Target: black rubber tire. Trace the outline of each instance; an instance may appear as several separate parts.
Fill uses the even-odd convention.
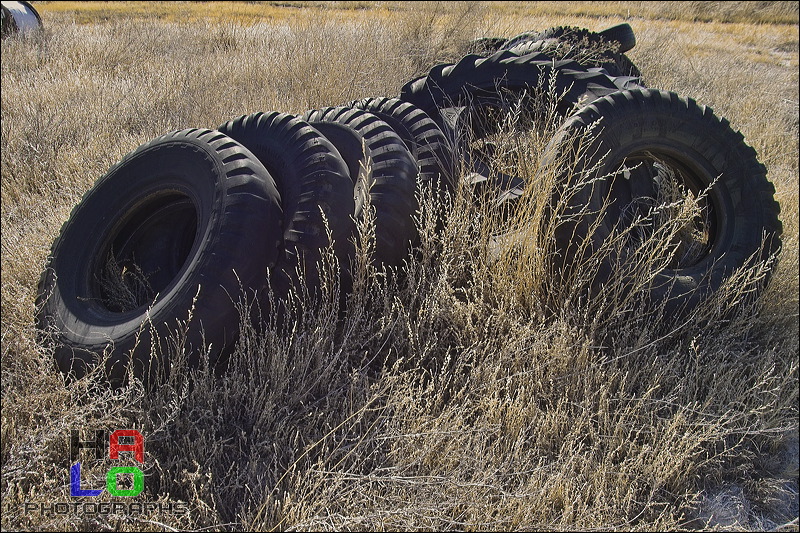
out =
[[[473,40],[469,43],[464,55],[469,54],[488,55],[497,51],[506,43],[507,39],[495,37],[484,37]]]
[[[605,29],[599,32],[591,32],[586,29],[581,29],[564,26],[555,27],[542,31],[531,31],[520,34],[508,39],[502,38],[486,37],[473,40],[469,46],[468,53],[486,55],[496,52],[502,49],[508,50],[527,42],[562,38],[566,33],[578,31],[584,32],[586,36],[596,41],[602,39],[606,41],[615,41],[619,44],[618,53],[623,54],[636,46],[636,38],[632,27],[625,22]]]
[[[557,103],[558,110],[564,117],[576,107],[630,85],[632,78],[614,78],[601,69],[588,69],[573,61],[555,61],[549,56],[539,53],[521,56],[506,49],[484,59],[478,56],[467,56],[455,65],[440,65],[431,69],[428,75],[409,82],[402,88],[400,98],[421,108],[436,120],[457,152],[476,165],[471,170],[484,175],[480,158],[475,158],[466,147],[471,142],[481,139],[492,132],[483,128],[475,130],[472,125],[498,124],[496,120],[483,118],[487,113],[499,108],[501,115],[509,110],[508,103],[515,105],[515,97],[529,96],[548,88],[551,80],[555,78],[555,94],[564,95]],[[494,197],[503,201],[514,201],[519,195],[510,191],[520,189],[521,178],[509,176],[501,183],[494,179],[477,182],[475,192],[486,198]],[[541,100],[535,100],[533,105],[542,106]]]
[[[622,23],[610,27],[597,33],[605,39],[609,41],[616,41],[619,45],[618,53],[626,53],[635,47],[636,43],[636,39],[635,34],[631,26],[627,23]]]
[[[72,212],[53,245],[37,291],[37,326],[54,345],[55,363],[69,377],[80,377],[98,364],[105,350],[109,355],[102,370],[112,385],[123,384],[130,363],[134,375],[148,382],[163,375],[170,364],[150,344],[161,341],[191,316],[185,346],[191,365],[198,365],[207,345],[211,364],[236,341],[240,326],[236,305],[242,292],[264,285],[266,271],[277,261],[282,232],[280,198],[272,177],[251,152],[224,134],[207,129],[190,129],[170,133],[144,144],[118,162],[90,189]],[[124,291],[141,293],[124,304],[118,301],[103,278],[110,274]],[[137,271],[147,278],[147,289],[125,282],[125,272]],[[121,268],[104,271],[111,256]]]
[[[416,162],[419,170],[419,181],[422,186],[430,187],[436,194],[454,193],[454,166],[452,149],[444,134],[435,122],[423,111],[411,104],[395,98],[376,97],[358,100],[347,104],[347,106],[366,111],[375,115],[389,125],[400,137],[410,151]]]
[[[527,31],[508,38],[498,49],[498,51],[503,50],[509,50],[521,44],[531,41],[535,41],[544,39],[543,35],[544,31]]]
[[[577,170],[560,176],[556,181],[577,188],[577,192],[570,200],[556,236],[557,246],[566,262],[583,261],[614,234],[616,225],[627,227],[624,216],[630,206],[645,205],[655,186],[653,167],[663,163],[676,170],[686,188],[696,193],[711,187],[703,207],[707,218],[708,241],[692,259],[661,270],[649,291],[649,300],[663,305],[669,315],[679,316],[691,310],[717,289],[735,269],[749,264],[753,257],[765,261],[779,250],[782,225],[779,219],[780,207],[774,198],[775,188],[767,179],[765,167],[758,161],[755,150],[746,144],[741,133],[732,129],[727,121],[716,116],[711,109],[671,92],[642,89],[609,94],[587,106],[563,125],[546,151],[545,160],[562,161],[561,168]],[[614,263],[625,262],[625,257],[608,257],[599,267],[592,289],[597,292],[615,275]],[[584,133],[596,122],[600,132],[588,144]],[[631,169],[625,179],[613,176],[624,164]],[[587,169],[588,174],[580,185],[576,184],[574,176]],[[584,149],[577,157],[577,143],[583,143]],[[596,215],[607,202],[603,215]],[[642,162],[638,170],[632,166]],[[589,231],[596,223],[597,231]]]
[[[443,64],[432,68],[428,74],[409,82],[402,87],[399,98],[420,108],[435,120],[443,130],[449,129],[439,113],[439,109],[470,105],[476,102],[497,102],[502,91],[520,94],[547,83],[555,74],[555,92],[564,95],[560,105],[564,115],[579,103],[587,103],[622,88],[617,85],[628,80],[616,80],[600,69],[587,69],[573,61],[555,61],[549,56],[542,54],[519,55],[505,49],[487,57],[468,55],[455,64]]]
[[[418,168],[413,157],[402,140],[388,124],[373,114],[362,110],[345,107],[330,107],[324,109],[308,111],[303,118],[319,130],[335,145],[348,165],[351,178],[355,185],[355,216],[358,221],[364,214],[366,191],[369,191],[369,200],[375,211],[375,259],[378,264],[391,267],[400,266],[407,257],[410,250],[410,243],[416,239],[414,216],[418,206],[415,193]]]
[[[332,143],[308,123],[292,115],[276,112],[246,115],[228,122],[217,128],[250,150],[260,161],[274,178],[281,198],[283,213],[283,252],[271,276],[271,283],[277,297],[284,297],[292,284],[296,284],[298,266],[305,275],[306,289],[314,294],[319,287],[318,262],[321,258],[320,251],[329,245],[328,230],[333,241],[334,250],[342,268],[342,282],[346,283],[348,263],[352,253],[354,198],[353,185],[346,164]]]
[[[591,54],[591,60],[580,59],[581,49],[570,43],[553,38],[522,42],[510,49],[511,52],[521,55],[536,53],[543,53],[554,57],[559,60],[574,60],[586,68],[601,68],[607,72],[609,76],[618,77],[629,77],[636,80],[639,86],[644,87],[640,70],[625,54],[605,53]]]
[[[635,47],[636,39],[632,27],[625,22],[608,28],[599,32],[594,32],[587,29],[568,26],[559,26],[536,32],[532,31],[519,34],[505,41],[499,48],[508,50],[525,42],[549,39],[566,39],[582,41],[595,44],[605,41],[616,41],[619,45],[617,52],[624,53]]]
[[[604,69],[612,76],[627,76],[641,78],[641,71],[624,53],[635,45],[635,38],[632,28],[625,23],[607,29],[602,32],[593,32],[586,29],[564,26],[556,27],[540,32],[529,32],[510,39],[501,49],[509,50],[520,55],[541,52],[560,60],[575,60],[587,68],[595,67]],[[619,44],[619,48],[610,47],[615,40]],[[615,36],[624,40],[624,44],[615,38]],[[588,55],[583,52],[588,50],[592,52]]]

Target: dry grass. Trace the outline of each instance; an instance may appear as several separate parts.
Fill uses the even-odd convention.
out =
[[[182,22],[202,20],[231,21],[250,23],[266,20],[285,20],[300,17],[317,17],[321,14],[326,17],[347,18],[404,16],[422,11],[451,11],[438,2],[312,1],[219,2],[182,2],[179,7],[169,2],[127,2],[121,6],[118,2],[98,2],[45,1],[36,3],[37,9],[43,14],[67,14],[79,23],[103,21],[120,17],[154,19]],[[709,3],[702,1],[668,2],[627,1],[575,2],[559,1],[528,3],[498,1],[482,3],[498,17],[537,16],[564,18],[569,17],[636,17],[693,22],[739,22],[749,24],[796,24],[799,10],[795,1],[772,1],[753,3],[730,1]]]
[[[343,323],[337,325],[336,286],[330,286],[329,304],[258,333],[246,327],[224,377],[202,368],[191,376],[183,367],[180,331],[154,348],[174,354],[175,369],[166,385],[147,393],[135,385],[113,393],[97,391],[92,376],[65,387],[33,328],[35,291],[50,245],[82,194],[116,161],[141,144],[175,128],[214,127],[240,114],[273,110],[297,113],[366,96],[395,95],[402,84],[438,60],[453,59],[470,38],[568,24],[600,29],[620,21],[622,2],[570,3],[569,15],[556,16],[537,3],[525,12],[519,3],[394,10],[351,10],[353,17],[319,21],[319,11],[290,8],[305,16],[253,23],[143,19],[79,25],[54,2],[42,5],[46,33],[2,42],[2,527],[9,530],[318,529],[447,529],[668,530],[690,528],[798,530],[798,46],[796,6],[775,2],[765,26],[760,15],[731,24],[690,22],[688,6],[672,17],[642,3],[631,22],[640,44],[629,53],[650,86],[673,90],[711,106],[743,133],[767,167],[783,209],[784,251],[768,292],[756,302],[747,296],[747,283],[761,275],[757,268],[741,272],[710,303],[678,323],[623,296],[630,288],[621,286],[599,299],[588,299],[571,284],[553,277],[546,260],[551,235],[543,199],[552,188],[539,158],[554,123],[546,113],[534,134],[509,136],[494,165],[539,178],[510,218],[491,204],[475,204],[462,189],[438,234],[434,199],[422,199],[420,255],[401,279],[383,276],[362,259]],[[115,429],[136,427],[146,436],[145,489],[136,502],[188,502],[188,514],[150,512],[91,516],[24,513],[24,502],[69,501],[69,430]],[[494,235],[502,214],[508,224],[525,219],[528,231],[520,238],[498,242]],[[89,487],[100,486],[110,463],[87,464],[82,477]],[[728,20],[727,2],[708,19]]]

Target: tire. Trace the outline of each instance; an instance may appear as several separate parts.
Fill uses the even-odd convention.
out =
[[[542,37],[543,33],[542,31],[528,31],[516,35],[506,40],[498,49],[498,51],[503,50],[509,50],[521,44],[531,41],[541,40],[545,37]]]
[[[588,44],[597,44],[601,42],[616,41],[619,46],[616,52],[624,53],[635,47],[636,41],[635,35],[630,25],[625,22],[608,28],[599,32],[593,32],[587,29],[567,26],[560,26],[537,32],[525,32],[507,40],[499,48],[509,50],[527,41],[536,41],[548,39],[556,39],[576,41],[583,41]]]
[[[352,102],[346,106],[366,111],[375,115],[389,125],[400,137],[416,161],[419,171],[419,181],[422,186],[428,187],[438,195],[454,193],[454,166],[452,149],[440,128],[425,112],[408,103],[395,98],[367,98]]]
[[[494,37],[485,37],[481,38],[475,39],[469,43],[466,50],[466,54],[488,55],[496,52],[506,43],[507,39]]]
[[[627,24],[621,24],[607,29],[602,32],[592,32],[587,29],[561,26],[552,28],[541,32],[529,32],[510,39],[502,48],[521,55],[539,52],[547,54],[559,60],[571,59],[586,67],[604,68],[611,76],[620,76],[641,77],[640,69],[623,53],[635,47],[635,38],[632,28]],[[614,42],[618,43],[618,47],[613,46]]]
[[[515,46],[509,50],[519,55],[523,55],[535,53],[543,53],[554,57],[559,60],[573,60],[587,68],[601,68],[607,72],[609,76],[618,77],[628,77],[634,79],[640,87],[644,88],[644,84],[641,80],[641,73],[639,69],[626,55],[608,52],[597,52],[591,48],[580,48],[569,42],[551,38],[545,39],[526,41]]]
[[[732,129],[726,120],[716,117],[711,109],[667,91],[641,89],[610,94],[592,103],[564,124],[546,151],[547,161],[561,161],[559,168],[574,169],[559,176],[556,181],[577,191],[569,200],[556,236],[557,247],[565,259],[560,268],[570,270],[569,262],[584,262],[607,241],[631,226],[630,220],[637,216],[654,217],[652,209],[666,167],[674,170],[682,186],[696,194],[709,190],[700,204],[703,216],[694,220],[699,240],[682,239],[675,244],[688,253],[683,257],[666,257],[647,295],[650,301],[663,305],[667,315],[681,316],[697,307],[707,296],[718,290],[725,279],[738,268],[750,265],[753,258],[765,262],[779,251],[782,225],[779,219],[780,207],[774,199],[775,187],[767,180],[765,167],[758,161],[755,151],[745,143],[742,134]],[[597,293],[617,274],[615,264],[625,264],[627,251],[623,248],[620,255],[613,254],[602,261],[591,288]],[[600,129],[588,144],[584,134],[595,122]],[[586,149],[579,156],[577,147],[582,141]],[[585,171],[585,181],[578,182],[575,177]],[[619,173],[624,163],[629,170],[626,176]]]
[[[550,82],[555,81],[554,93],[563,96],[556,104],[560,115],[565,116],[576,107],[626,87],[630,83],[630,78],[613,78],[600,69],[587,69],[573,61],[555,61],[548,55],[537,53],[521,56],[507,49],[487,57],[467,56],[456,64],[435,66],[429,74],[408,83],[402,88],[400,98],[422,109],[436,120],[456,151],[468,161],[473,175],[483,176],[482,180],[475,181],[474,191],[480,196],[487,198],[495,197],[500,201],[515,201],[524,182],[519,176],[505,176],[501,181],[489,177],[479,153],[474,154],[470,144],[483,139],[493,133],[492,126],[500,124],[495,115],[503,116],[517,97],[534,97],[533,106],[539,107],[546,104],[535,96],[549,89]]]
[[[318,292],[320,281],[317,265],[321,257],[320,251],[329,245],[328,230],[333,241],[334,250],[343,270],[342,282],[346,283],[347,265],[352,254],[354,198],[353,185],[346,165],[336,148],[320,133],[305,121],[285,113],[272,112],[251,114],[229,121],[217,129],[243,145],[255,155],[274,178],[281,198],[283,211],[283,225],[282,252],[277,265],[272,271],[272,287],[279,298],[286,296],[291,285],[298,286],[297,270],[304,272],[306,289],[312,294]]]
[[[366,192],[369,191],[369,202],[375,209],[375,259],[377,264],[392,267],[401,265],[408,255],[411,243],[416,237],[414,218],[417,207],[415,193],[418,168],[413,157],[401,139],[388,124],[373,114],[362,110],[345,107],[331,107],[307,112],[303,118],[315,127],[337,147],[348,166],[351,178],[355,185],[355,216],[357,220],[365,216]]]
[[[636,38],[632,27],[626,23],[620,23],[622,24],[615,25],[599,32],[598,33],[600,36],[609,41],[616,41],[619,45],[618,53],[626,53],[635,47],[636,43]]]
[[[545,86],[555,76],[555,93],[564,96],[558,105],[565,116],[577,103],[587,103],[622,88],[606,73],[600,70],[589,70],[573,61],[556,61],[544,54],[519,55],[505,49],[487,57],[472,55],[466,56],[456,64],[444,64],[433,67],[428,74],[409,82],[402,87],[399,98],[420,108],[435,120],[443,130],[449,129],[439,112],[442,108],[456,107],[502,100],[501,93],[506,92],[518,95]]]
[[[280,199],[272,177],[250,152],[222,132],[203,129],[190,129],[170,133],[141,146],[116,164],[85,194],[56,238],[38,287],[37,326],[54,345],[55,362],[68,379],[81,377],[99,364],[105,351],[108,356],[100,370],[113,385],[124,384],[131,363],[133,375],[146,381],[163,377],[170,364],[156,346],[191,316],[184,348],[192,366],[199,365],[207,346],[211,365],[238,339],[239,315],[235,303],[243,291],[264,286],[266,270],[276,263],[282,233]]]

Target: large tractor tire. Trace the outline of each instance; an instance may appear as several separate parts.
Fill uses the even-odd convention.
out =
[[[643,89],[612,93],[588,105],[563,125],[546,151],[545,161],[556,162],[563,174],[554,181],[561,186],[563,206],[556,237],[562,278],[568,280],[574,265],[584,263],[612,240],[623,234],[626,245],[601,256],[590,289],[600,295],[605,285],[620,277],[620,269],[631,268],[634,249],[659,231],[656,219],[690,195],[696,199],[699,210],[682,233],[676,233],[655,274],[647,297],[670,314],[683,314],[696,308],[706,297],[717,291],[732,272],[760,261],[768,263],[779,250],[782,227],[774,186],[767,180],[765,168],[757,159],[755,150],[746,144],[742,135],[709,108],[667,91]]]
[[[437,194],[454,193],[454,166],[452,148],[438,125],[423,111],[411,104],[395,98],[375,97],[377,98],[366,98],[352,102],[348,106],[372,113],[385,122],[398,134],[412,154],[419,168],[419,181],[422,186],[429,188]]]
[[[615,52],[624,53],[634,48],[636,43],[635,35],[630,25],[625,22],[608,28],[599,32],[594,32],[587,29],[568,26],[553,27],[539,32],[526,32],[510,38],[500,45],[499,49],[511,49],[525,42],[549,39],[559,39],[567,41],[583,42],[587,44],[614,43]]]
[[[528,42],[533,42],[551,39],[562,39],[572,33],[579,33],[594,44],[601,42],[616,43],[615,50],[618,54],[623,54],[635,47],[636,39],[632,27],[626,23],[622,23],[598,32],[592,32],[586,29],[563,26],[555,27],[542,31],[531,31],[522,33],[510,38],[485,37],[474,40],[469,44],[468,53],[487,55],[494,53],[502,49],[508,50]]]
[[[520,55],[508,50],[502,50],[488,57],[470,55],[455,64],[434,66],[429,73],[406,84],[401,90],[400,98],[417,106],[434,118],[446,135],[458,158],[464,159],[469,169],[467,173],[473,190],[481,197],[494,198],[503,203],[516,201],[525,181],[519,176],[490,176],[489,165],[481,145],[504,121],[503,117],[518,110],[533,116],[540,110],[553,105],[559,115],[565,117],[576,108],[612,92],[631,87],[631,78],[609,76],[603,69],[587,69],[573,60],[554,61],[552,57],[539,53]]]
[[[74,209],[54,243],[37,291],[38,327],[53,342],[56,365],[71,378],[79,378],[95,367],[114,385],[123,384],[129,372],[147,381],[161,375],[170,367],[164,342],[192,317],[186,332],[185,350],[193,367],[207,355],[211,365],[236,341],[240,327],[237,303],[264,284],[267,271],[276,263],[282,234],[280,198],[272,177],[254,155],[237,142],[216,130],[190,129],[167,134],[137,148],[109,170]]]
[[[409,82],[402,87],[399,98],[420,108],[433,118],[449,136],[459,135],[452,132],[453,122],[440,110],[463,107],[484,108],[503,107],[507,102],[526,95],[541,94],[543,90],[551,90],[559,98],[557,105],[559,112],[565,116],[577,106],[584,105],[607,94],[632,87],[630,78],[609,76],[603,69],[588,69],[571,60],[556,61],[549,55],[538,53],[519,55],[509,50],[502,50],[487,57],[468,55],[455,64],[445,64],[434,67],[425,75]]]
[[[336,146],[347,164],[355,187],[355,216],[358,221],[366,214],[365,207],[371,204],[375,213],[375,264],[391,267],[400,266],[407,257],[416,233],[414,218],[417,207],[415,193],[418,167],[407,147],[389,125],[372,113],[347,107],[332,107],[308,112],[302,117],[316,128]]]
[[[352,182],[345,163],[334,145],[308,123],[292,115],[276,112],[243,116],[223,124],[218,129],[246,147],[256,156],[274,178],[281,198],[284,218],[283,227],[282,252],[276,266],[272,271],[271,282],[275,296],[284,298],[292,285],[298,290],[304,290],[299,286],[300,274],[304,277],[305,289],[311,294],[317,294],[320,284],[319,263],[322,251],[332,244],[342,272],[342,283],[347,283],[347,267],[352,251],[354,199]]]
[[[602,67],[612,76],[622,76],[641,77],[638,67],[624,54],[636,45],[635,34],[629,24],[623,23],[599,32],[594,32],[587,29],[567,26],[554,27],[540,32],[529,32],[513,37],[499,48],[512,51],[520,55],[541,52],[560,60],[573,59],[585,67]]]

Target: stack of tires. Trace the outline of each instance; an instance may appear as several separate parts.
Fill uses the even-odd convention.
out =
[[[711,187],[707,208],[711,219],[707,249],[691,264],[661,273],[664,283],[653,289],[658,296],[686,308],[717,287],[730,272],[755,256],[764,260],[778,249],[781,230],[773,189],[752,148],[712,110],[668,92],[643,88],[636,68],[624,54],[636,43],[629,25],[623,24],[599,33],[565,27],[476,43],[483,54],[468,54],[455,64],[435,66],[427,75],[406,83],[397,98],[367,98],[297,116],[274,111],[238,117],[212,129],[190,129],[169,133],[136,149],[108,171],[76,206],[53,245],[38,291],[38,327],[53,341],[56,362],[63,373],[78,378],[95,367],[113,383],[121,384],[129,373],[148,380],[168,366],[154,346],[188,321],[184,348],[195,366],[207,357],[212,365],[235,344],[240,327],[239,295],[252,295],[267,313],[283,312],[267,302],[283,301],[300,288],[313,298],[319,289],[321,253],[331,245],[338,260],[342,290],[348,291],[356,223],[374,211],[374,263],[386,267],[400,267],[414,247],[418,186],[444,197],[458,185],[456,157],[465,116],[502,107],[509,96],[521,96],[547,79],[561,98],[564,122],[551,147],[555,155],[570,156],[566,138],[600,120],[605,128],[593,153],[611,155],[601,161],[583,160],[577,163],[595,172],[599,181],[631,159],[642,169],[625,184],[590,188],[575,195],[576,209],[613,200],[622,203],[653,192],[653,166],[664,160],[679,169],[687,187],[695,191]],[[598,221],[576,215],[564,228],[559,244],[568,254],[576,237]],[[590,239],[603,239],[617,221],[603,220]],[[600,46],[602,53],[574,54],[578,50]],[[566,171],[561,179],[567,184],[573,177]]]

